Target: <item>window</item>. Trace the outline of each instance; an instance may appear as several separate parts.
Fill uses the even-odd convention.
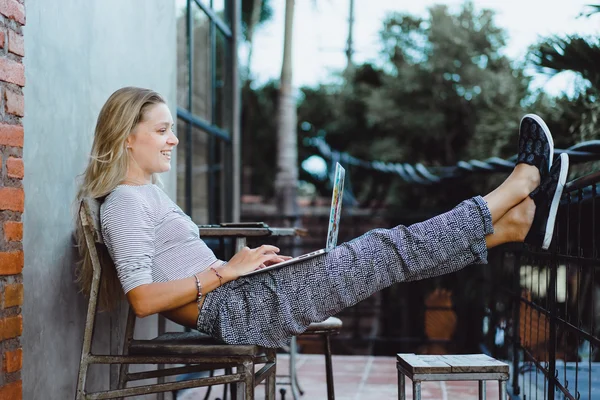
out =
[[[177,203],[198,224],[210,224],[235,219],[234,201],[236,176],[235,165],[239,165],[239,152],[234,151],[238,145],[239,129],[238,113],[240,96],[237,72],[236,37],[237,27],[240,23],[239,0],[178,0],[177,41],[177,131],[180,142],[177,159]]]

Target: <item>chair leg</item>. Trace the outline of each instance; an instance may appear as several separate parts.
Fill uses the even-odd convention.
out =
[[[85,386],[87,374],[88,366],[87,362],[83,361],[80,364],[76,394],[76,400],[80,400],[84,399],[85,393]]]
[[[234,383],[236,384],[231,384],[232,388],[232,400],[244,400],[244,396],[246,383],[246,380],[239,382]],[[239,374],[245,375],[245,366],[242,364],[237,366],[236,372]]]
[[[405,375],[399,371],[398,372],[398,386],[399,400],[406,400],[406,392],[405,379]]]
[[[119,375],[118,389],[123,389],[126,387],[129,364],[120,364]]]
[[[327,386],[328,400],[335,400],[334,388],[334,384],[332,362],[332,357],[330,339],[330,334],[323,334],[324,342],[325,359],[326,367],[326,374]]]
[[[419,381],[413,381],[413,400],[421,400],[421,382]]]
[[[235,400],[235,390],[236,386],[233,384],[224,384],[223,387],[223,400],[227,400],[228,396],[228,389],[230,390],[232,399]],[[225,367],[224,370],[225,375],[232,375],[233,371],[234,370],[230,367]],[[204,400],[208,400],[210,399],[209,395],[212,388],[212,386],[211,385],[208,389],[207,394]],[[211,376],[215,375],[214,374],[214,370],[211,370]]]
[[[276,393],[275,395],[276,388],[276,384],[275,365],[273,365],[272,370],[272,374],[270,371],[269,373],[265,379],[265,399],[268,400],[276,400]]]
[[[161,393],[157,393],[157,400],[164,400],[165,398],[164,392],[159,392]],[[157,383],[160,384],[164,383],[165,381],[165,377],[162,376],[157,378]],[[157,366],[157,369],[164,369],[164,365],[162,364],[161,364]]]
[[[204,395],[204,400],[208,400],[210,397],[211,392],[212,390],[212,386],[207,386],[207,390],[205,396]],[[214,375],[214,370],[210,370],[209,375],[209,377],[213,377]],[[225,386],[225,392],[226,394],[227,386],[228,385],[223,385]],[[224,396],[224,400],[227,400],[225,394]],[[225,370],[226,375],[227,374],[227,370]]]
[[[268,357],[267,362],[272,363],[272,365],[269,369],[265,382],[265,400],[276,400],[276,365],[277,367],[276,360],[276,351],[272,349],[268,350]]]
[[[243,381],[236,383],[236,400],[254,400],[254,391],[255,387],[254,372],[254,362],[247,360],[238,366],[236,371],[240,374],[244,376]]]
[[[298,381],[296,370],[297,341],[297,339],[294,335],[291,340],[290,346],[289,363],[289,371],[290,383],[292,394],[293,400],[298,400],[300,396],[304,393],[299,386]]]
[[[506,400],[507,398],[507,386],[506,388],[507,381],[503,380],[504,381],[499,381],[499,399],[502,400]]]
[[[479,383],[479,400],[486,400],[486,381],[480,380]]]
[[[250,361],[246,361],[244,364],[246,377],[245,380],[245,400],[254,400],[255,381],[254,378],[254,363]]]

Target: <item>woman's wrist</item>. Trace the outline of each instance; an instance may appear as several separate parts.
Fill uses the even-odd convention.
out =
[[[234,268],[230,268],[227,262],[223,262],[220,266],[213,267],[210,268],[214,270],[215,274],[219,280],[221,285],[229,282],[238,278],[235,274],[236,273]]]

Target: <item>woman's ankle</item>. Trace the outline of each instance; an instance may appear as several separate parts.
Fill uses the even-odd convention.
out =
[[[536,167],[526,164],[518,164],[515,168],[511,174],[511,178],[515,179],[515,185],[521,188],[526,195],[530,193],[539,186],[541,179],[539,171]]]

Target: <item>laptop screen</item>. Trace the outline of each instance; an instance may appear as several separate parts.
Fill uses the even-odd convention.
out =
[[[337,245],[337,241],[339,228],[339,223],[341,215],[341,211],[345,174],[345,169],[338,163],[336,163],[333,188],[331,209],[327,238],[326,251],[329,251]]]

